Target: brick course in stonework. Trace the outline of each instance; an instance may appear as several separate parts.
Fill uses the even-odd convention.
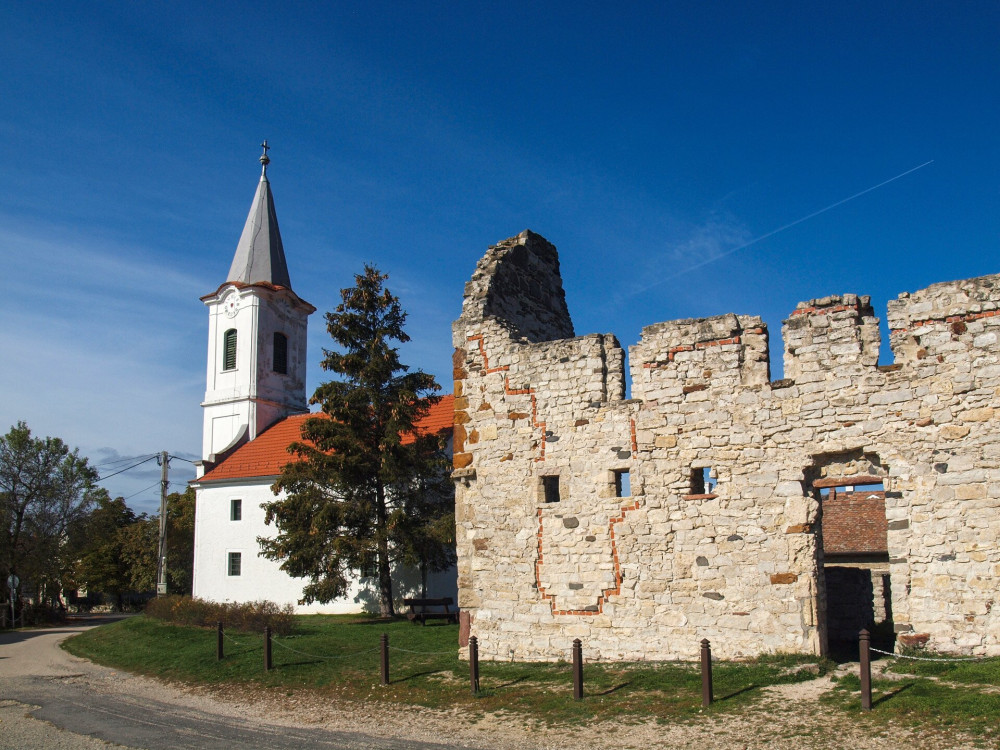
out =
[[[994,607],[1000,573],[1000,441],[997,430],[1000,374],[1000,276],[937,284],[890,302],[888,320],[895,364],[878,367],[879,327],[868,297],[848,293],[801,302],[783,325],[785,380],[770,381],[769,330],[759,317],[732,314],[651,324],[629,351],[632,399],[625,399],[625,351],[611,334],[576,336],[567,310],[556,249],[540,236],[527,231],[489,249],[466,286],[462,314],[454,324],[455,466],[459,591],[464,634],[478,636],[481,659],[565,659],[574,638],[582,638],[591,659],[687,659],[706,636],[722,658],[772,652],[822,653],[826,649],[827,625],[824,554],[884,555],[896,631],[944,651],[1000,655],[1000,608]],[[836,487],[882,483],[877,506]]]

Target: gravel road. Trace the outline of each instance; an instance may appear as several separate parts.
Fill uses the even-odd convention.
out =
[[[903,726],[862,721],[818,703],[818,698],[831,687],[829,678],[765,689],[761,700],[748,710],[728,715],[699,717],[681,724],[603,722],[584,727],[556,728],[529,726],[515,716],[488,714],[472,718],[457,712],[400,707],[371,702],[360,712],[356,706],[338,706],[317,695],[302,691],[291,697],[275,692],[259,691],[249,695],[238,688],[211,691],[171,685],[95,665],[72,656],[57,646],[64,638],[99,623],[90,620],[59,629],[0,633],[0,750],[54,750],[126,747],[142,750],[194,749],[298,750],[304,748],[415,750],[493,749],[498,750],[649,750],[653,748],[697,748],[701,750],[842,750],[953,750],[976,746],[973,740],[948,732],[915,732]]]
[[[238,704],[227,703],[86,662],[63,651],[57,644],[71,635],[99,624],[101,620],[86,620],[70,626],[47,630],[27,630],[0,634],[0,747],[4,750],[58,750],[123,747],[147,750],[229,750],[236,748],[251,750],[298,750],[302,748],[421,750],[453,750],[463,746],[435,742],[430,738],[397,739],[315,726],[298,727],[257,721],[260,711],[253,712]]]

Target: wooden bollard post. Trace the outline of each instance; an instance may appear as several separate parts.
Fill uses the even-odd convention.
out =
[[[224,656],[223,624],[221,621],[217,621],[217,661],[223,660]]]
[[[707,707],[712,703],[714,699],[712,679],[712,671],[710,641],[704,638],[701,642],[701,664],[702,686],[702,703],[703,707]]]
[[[583,698],[583,673],[582,644],[580,639],[574,639],[572,646],[573,683],[574,695],[574,700],[580,700]]]
[[[870,660],[870,633],[866,629],[862,629],[859,634],[860,687],[861,693],[861,707],[863,712],[871,711],[872,705],[871,671]]]
[[[272,651],[271,630],[269,626],[265,626],[264,635],[264,663],[265,671],[270,671],[272,668]]]
[[[476,636],[469,637],[469,652],[470,674],[471,691],[473,696],[477,696],[480,690],[479,679],[479,666],[478,641]]]
[[[381,636],[381,685],[389,685],[389,637],[387,633],[383,633]]]

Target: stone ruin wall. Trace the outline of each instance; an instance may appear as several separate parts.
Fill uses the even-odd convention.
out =
[[[483,659],[566,659],[574,638],[583,639],[588,658],[610,660],[691,659],[706,636],[722,658],[774,652],[822,653],[825,649],[825,594],[816,486],[882,481],[885,489],[892,604],[896,631],[948,652],[1000,655],[1000,617],[995,609],[1000,568],[1000,442],[997,432],[1000,366],[1000,276],[938,284],[888,303],[894,365],[878,367],[879,327],[868,298],[849,294],[801,302],[783,324],[785,380],[770,381],[767,327],[759,317],[731,315],[653,324],[629,351],[633,398],[625,400],[624,352],[613,335],[573,336],[554,247],[538,235],[527,231],[489,249],[466,288],[462,315],[455,323],[455,465],[459,590],[464,636],[477,635]],[[711,467],[718,485],[702,490],[690,478],[703,467]],[[629,471],[631,494],[617,497],[615,471]],[[559,502],[545,502],[545,482],[558,484]]]

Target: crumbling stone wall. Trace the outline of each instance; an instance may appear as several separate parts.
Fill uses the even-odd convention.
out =
[[[589,659],[691,659],[701,638],[711,638],[715,653],[727,657],[779,651],[819,653],[825,649],[827,623],[820,518],[820,488],[880,482],[884,485],[894,627],[941,650],[1000,655],[1000,619],[994,609],[1000,562],[996,517],[1000,504],[1000,443],[996,429],[1000,367],[1000,276],[939,284],[890,302],[888,318],[896,364],[878,367],[879,329],[869,298],[847,294],[801,302],[783,325],[785,380],[770,381],[768,331],[760,317],[736,315],[653,324],[629,351],[633,399],[625,400],[624,352],[612,334],[573,337],[554,247],[536,234],[527,231],[488,250],[466,288],[462,315],[455,323],[455,467],[460,605],[466,616],[462,634],[478,636],[482,658],[554,659],[567,657],[573,638],[584,639]]]

